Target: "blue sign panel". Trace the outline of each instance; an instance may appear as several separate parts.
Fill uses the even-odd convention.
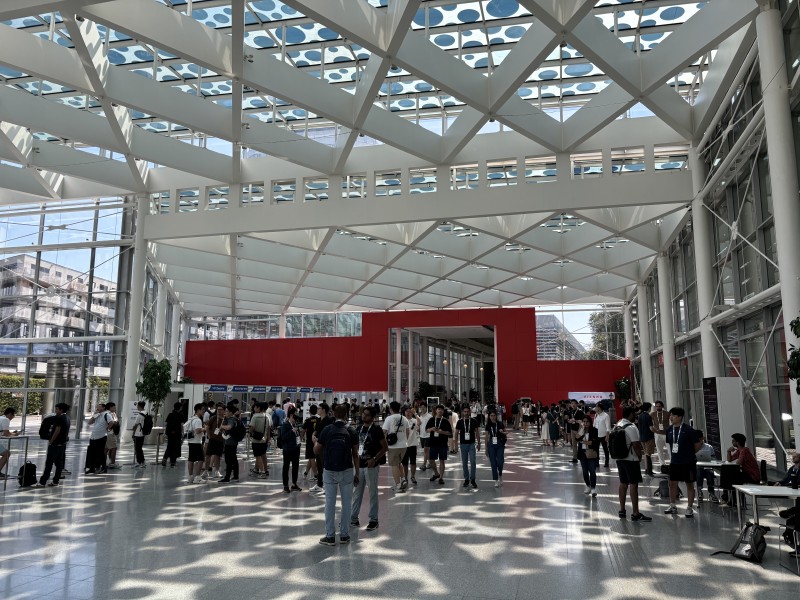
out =
[[[310,393],[312,388],[308,387],[302,387],[298,389],[300,393]]]
[[[231,387],[231,391],[234,392],[248,392],[249,388],[249,386],[245,385],[235,385]]]
[[[226,385],[210,385],[208,391],[213,392],[227,392],[228,390],[228,386]]]
[[[313,393],[321,393],[323,392],[323,388],[321,387],[314,387],[312,390]]]
[[[252,388],[252,392],[255,393],[266,393],[267,391],[267,386],[253,386]]]
[[[289,386],[285,388],[285,392],[288,393],[293,393],[298,391],[298,388],[295,386]]]
[[[269,392],[272,393],[280,393],[283,391],[283,387],[281,386],[272,386],[269,388]]]
[[[333,388],[325,388],[325,393],[331,393],[333,392]]]

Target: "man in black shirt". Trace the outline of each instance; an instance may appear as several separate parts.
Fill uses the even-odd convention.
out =
[[[378,528],[378,486],[379,466],[386,463],[385,455],[388,451],[388,445],[382,428],[374,423],[375,411],[372,407],[363,407],[361,415],[362,423],[356,431],[359,441],[358,450],[361,476],[353,491],[351,518],[350,527],[360,527],[359,514],[364,493],[365,487],[369,487],[370,507],[367,531],[373,531]]]
[[[572,448],[572,463],[577,463],[578,445],[578,438],[577,433],[585,415],[583,411],[579,408],[576,400],[572,400],[568,409],[567,408],[568,423],[567,432]]]
[[[313,472],[313,479],[317,478],[316,456],[314,452],[314,442],[313,437],[318,423],[320,419],[317,415],[318,409],[317,405],[313,404],[309,408],[309,416],[302,425],[302,433],[305,443],[305,453],[306,465],[304,469],[303,478],[307,480],[309,471]]]
[[[52,483],[46,485],[53,487],[58,486],[64,465],[66,445],[70,427],[70,420],[68,414],[70,407],[67,403],[58,403],[55,407],[55,417],[49,440],[48,445],[45,467],[41,477],[38,483],[38,487],[43,487],[47,482],[50,476],[51,468],[55,465],[55,471]]]
[[[332,416],[329,404],[323,402],[318,408],[318,420],[312,438],[313,443],[316,443],[323,429],[327,426],[335,423],[335,418]],[[316,453],[317,471],[317,481],[315,485],[308,490],[312,493],[324,493],[323,480],[324,459],[322,455]]]
[[[449,439],[452,435],[452,428],[449,420],[444,416],[445,410],[444,406],[438,405],[435,410],[435,416],[428,421],[427,430],[429,434],[430,446],[429,456],[434,472],[430,479],[431,483],[439,479],[439,484],[444,484],[444,479],[445,465],[448,454],[448,443]],[[439,468],[437,473],[435,466],[437,458],[439,461]]]
[[[478,429],[478,423],[476,419],[471,418],[471,411],[469,405],[464,405],[462,409],[462,418],[457,422],[456,426],[460,447],[464,477],[464,482],[463,487],[466,488],[470,485],[477,490],[476,478],[476,443],[477,445],[477,451],[480,451],[480,439]]]

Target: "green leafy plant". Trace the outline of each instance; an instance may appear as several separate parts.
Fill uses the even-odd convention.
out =
[[[787,360],[788,374],[789,378],[796,381],[796,389],[799,394],[800,392],[800,348],[795,347],[792,343],[789,346]],[[800,316],[790,322],[790,328],[792,332],[796,337],[800,338]]]
[[[164,359],[159,361],[153,360],[148,361],[142,372],[140,381],[136,382],[136,393],[142,398],[149,402],[154,416],[154,422],[157,422],[159,411],[165,399],[171,391],[172,375],[172,367],[169,359]]]

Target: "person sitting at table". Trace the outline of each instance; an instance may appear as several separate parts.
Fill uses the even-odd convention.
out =
[[[714,469],[707,467],[697,466],[698,503],[703,502],[704,498],[702,488],[703,482],[706,481],[708,486],[709,500],[713,503],[719,503],[719,499],[716,495],[715,490],[715,478]],[[700,449],[696,453],[697,462],[710,462],[716,460],[715,449],[705,441],[704,433],[698,430],[697,434],[702,445]]]
[[[16,437],[20,433],[10,430],[10,422],[15,417],[16,411],[13,407],[9,407],[4,410],[3,416],[0,419],[0,438]],[[8,478],[7,475],[4,471],[10,456],[10,450],[8,446],[0,441],[0,480]]]
[[[788,470],[786,476],[780,481],[772,483],[771,485],[778,486],[787,486],[800,485],[800,452],[794,452],[792,456],[792,465]]]
[[[750,449],[746,447],[746,435],[739,433],[735,433],[731,436],[732,442],[732,446],[727,451],[727,461],[738,464],[742,470],[742,484],[758,484],[760,481],[760,470],[756,460]]]

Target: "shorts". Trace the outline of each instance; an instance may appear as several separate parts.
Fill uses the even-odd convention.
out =
[[[252,449],[254,457],[259,457],[265,455],[267,450],[267,442],[252,442]]]
[[[204,456],[202,446],[202,444],[194,443],[190,443],[188,446],[189,453],[188,456],[188,462],[200,462],[204,460]]]
[[[416,444],[413,446],[409,446],[406,450],[406,452],[401,461],[403,466],[408,467],[409,465],[416,466],[417,448]]]
[[[623,484],[637,484],[642,482],[642,477],[640,463],[639,461],[625,460],[616,460],[617,464],[620,482]]]
[[[430,447],[430,439],[428,438],[420,438],[420,444],[423,449],[426,448]]]
[[[696,465],[690,464],[679,464],[671,463],[669,467],[669,481],[692,483],[696,482],[697,470]]]
[[[643,455],[651,455],[656,453],[656,449],[655,440],[652,439],[642,442],[643,448]]]
[[[108,450],[112,450],[117,449],[117,437],[112,432],[107,435],[105,448]]]
[[[222,456],[223,452],[223,440],[213,439],[209,439],[208,443],[207,452],[208,456]]]
[[[529,415],[523,415],[523,422],[526,423],[531,423],[533,422],[533,418]]]
[[[431,446],[429,450],[429,459],[434,461],[437,460],[447,460],[448,456],[448,448],[445,446]]]
[[[306,444],[305,449],[305,458],[308,459],[314,459],[316,458],[316,454],[314,452],[314,445],[312,444]]]
[[[396,466],[400,465],[404,455],[405,455],[407,448],[388,448],[387,459],[389,466]]]

